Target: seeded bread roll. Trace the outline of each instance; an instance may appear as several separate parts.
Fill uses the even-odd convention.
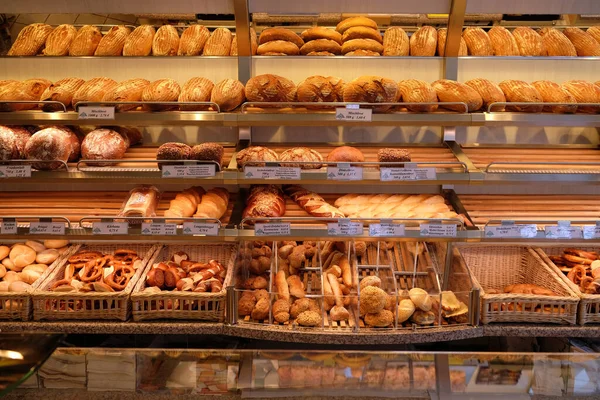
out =
[[[344,81],[342,79],[334,77],[313,76],[308,78],[299,84],[297,90],[298,102],[342,102],[343,100]],[[318,109],[323,107],[312,107],[306,107]]]
[[[465,82],[465,84],[475,90],[481,97],[483,101],[483,110],[487,112],[489,105],[497,102],[502,103],[506,102],[506,98],[499,86],[492,82],[486,79],[478,78]],[[503,106],[496,106],[491,110],[497,112],[504,111],[505,107]]]
[[[342,48],[342,55],[353,51],[360,50],[366,50],[375,52],[381,54],[383,51],[383,45],[377,41],[370,39],[353,39],[347,41],[343,43]]]
[[[246,164],[248,164],[251,166],[264,167],[266,162],[275,162],[279,160],[278,154],[274,151],[268,148],[261,146],[252,146],[239,151],[236,155],[236,159],[237,167],[241,172]]]
[[[261,32],[258,41],[259,46],[266,43],[273,41],[286,41],[294,43],[298,48],[302,47],[305,44],[301,37],[294,32],[289,29],[283,28],[267,28]]]
[[[22,28],[7,54],[9,56],[33,56],[38,54],[43,47],[48,37],[54,29],[49,25],[41,23],[35,23]]]
[[[445,56],[445,50],[447,35],[447,28],[439,28],[438,31],[438,39],[437,43],[438,51],[438,55],[442,57]],[[460,57],[468,55],[468,51],[466,43],[463,37],[461,36],[458,55]]]
[[[206,142],[198,145],[194,146],[191,150],[189,158],[191,160],[214,161],[218,163],[220,170],[223,164],[224,150],[222,145],[215,143]]]
[[[384,34],[383,41],[383,45],[384,49],[383,54],[385,56],[408,56],[410,51],[410,47],[408,35],[406,33],[402,28],[398,27],[389,27]]]
[[[380,53],[368,50],[358,49],[344,54],[344,56],[352,57],[353,56],[381,56],[381,54]]]
[[[162,25],[158,30],[153,38],[152,51],[152,56],[173,56],[177,55],[180,41],[179,36],[177,30],[174,26],[170,25]]]
[[[400,81],[398,84],[402,99],[402,102],[409,103],[436,103],[438,100],[436,91],[430,84],[424,81],[413,79]],[[407,105],[406,107],[409,111],[416,112],[432,112],[436,111],[438,107],[437,104],[430,104],[428,105]]]
[[[209,102],[210,100],[214,85],[210,80],[202,77],[195,77],[187,81],[183,86],[178,99],[179,102]],[[209,109],[209,106],[180,105],[180,110],[185,111],[205,111]]]
[[[554,28],[543,28],[538,31],[542,38],[543,44],[548,56],[570,56],[574,57],[577,56],[577,52],[573,44],[562,32]]]
[[[142,93],[142,101],[147,102],[176,102],[181,92],[179,84],[175,81],[171,79],[161,79],[151,83],[145,87]],[[164,111],[174,109],[178,106],[151,104],[144,104],[143,108],[148,111]]]
[[[298,55],[300,51],[297,45],[292,42],[288,41],[277,40],[273,41],[267,42],[258,46],[257,53],[259,55],[267,55],[267,53],[281,53],[285,55]]]
[[[287,167],[291,167],[305,169],[320,169],[322,166],[322,164],[302,164],[308,162],[319,162],[323,161],[322,155],[318,152],[312,149],[305,147],[297,147],[288,149],[283,152],[280,157],[280,161],[291,162],[298,162],[294,164],[284,164],[283,166]]]
[[[326,39],[317,39],[308,42],[304,44],[300,50],[300,54],[306,55],[313,52],[328,52],[334,54],[341,54],[341,48],[340,44],[335,41]]]
[[[494,51],[490,39],[487,33],[482,29],[478,27],[472,27],[464,29],[462,36],[464,38],[467,45],[469,55],[476,56],[494,56]]]
[[[245,90],[244,86],[240,81],[232,79],[226,79],[221,81],[215,85],[212,91],[210,101],[219,105],[220,111],[232,111],[245,101]]]
[[[304,40],[305,44],[311,41],[321,39],[333,40],[334,41],[341,45],[342,41],[342,35],[338,32],[332,29],[321,27],[313,27],[302,32],[300,37]]]
[[[371,103],[390,103],[397,102],[400,97],[400,91],[397,83],[390,79],[373,76],[362,76],[350,82],[345,85],[343,98],[345,102],[358,103],[362,102]],[[384,112],[389,110],[392,106],[379,106],[374,108],[375,111]]]
[[[543,42],[542,37],[534,30],[528,27],[519,27],[513,30],[513,36],[518,46],[519,50],[521,56],[543,56],[547,55]]]
[[[537,89],[545,103],[578,103],[574,96],[558,84],[550,81],[540,80],[531,83]],[[570,106],[566,105],[564,106],[545,106],[543,109],[544,112],[561,113],[573,113],[577,111],[577,105]]]
[[[436,29],[430,26],[424,26],[415,31],[410,38],[410,52],[411,56],[423,56],[430,57],[435,56],[437,48],[437,33]]]
[[[341,146],[332,150],[327,156],[326,160],[330,162],[364,162],[365,160],[364,154],[358,149],[353,147],[347,146]]]
[[[356,39],[371,39],[383,44],[383,39],[380,33],[377,29],[373,29],[368,27],[360,26],[356,26],[350,28],[346,30],[342,36],[342,41],[345,42],[349,40]]]
[[[479,94],[472,88],[462,83],[450,80],[442,79],[432,83],[433,88],[435,89],[440,102],[464,102],[468,108],[466,111],[463,105],[440,105],[441,107],[458,112],[471,112],[480,109],[483,103],[483,100]]]
[[[151,82],[145,79],[135,78],[128,80],[119,83],[106,93],[102,99],[102,101],[111,102],[137,102],[141,101],[143,91]],[[136,109],[138,105],[121,104],[114,107],[119,111],[124,111]]]
[[[378,29],[377,23],[373,20],[366,17],[352,17],[341,21],[336,27],[336,31],[342,34],[347,30],[353,27],[358,26],[369,27],[376,30]]]
[[[377,154],[378,163],[395,162],[411,162],[411,157],[409,151],[405,149],[385,148],[379,150]],[[384,168],[389,167],[391,168],[396,167],[403,167],[403,165],[386,164],[382,164],[380,167]]]
[[[263,74],[249,79],[245,87],[246,98],[252,102],[293,102],[296,98],[296,86],[292,81],[280,76],[269,74]]]
[[[488,31],[488,35],[495,54],[497,56],[520,56],[520,51],[516,41],[511,32],[505,28],[501,26],[495,26]]]
[[[44,49],[42,53],[47,56],[68,56],[70,46],[77,34],[77,29],[73,25],[67,24],[62,24],[55,28],[50,34],[46,40]]]
[[[508,102],[543,102],[543,99],[540,93],[531,85],[523,81],[517,80],[506,80],[498,84],[504,93]],[[537,113],[541,112],[543,108],[542,104],[533,106],[508,106],[506,107],[508,111],[530,112]]]
[[[192,151],[191,147],[183,143],[169,142],[160,146],[157,151],[156,160],[188,160],[190,157]],[[176,165],[181,164],[176,162],[166,163],[159,163],[159,168],[162,169],[162,165]]]
[[[125,42],[131,31],[128,27],[121,25],[112,27],[110,29],[101,39],[94,53],[95,56],[122,56]]]
[[[232,40],[232,34],[230,30],[226,28],[216,28],[213,32],[205,44],[203,51],[203,56],[228,56],[230,52]]]
[[[156,32],[155,28],[149,25],[140,25],[132,33],[128,35],[125,41],[123,49],[123,56],[147,56],[151,54],[153,39]]]
[[[122,135],[116,131],[109,129],[97,129],[88,133],[85,137],[81,145],[82,160],[112,160],[123,159],[128,147],[128,143]],[[93,166],[105,166],[114,165],[114,163],[106,162],[108,163],[94,163]]]
[[[100,31],[96,26],[86,25],[79,29],[69,48],[69,56],[93,56],[102,38],[102,35]]]
[[[185,29],[181,36],[177,55],[182,56],[197,56],[201,54],[206,42],[210,36],[210,31],[205,26],[196,24]]]

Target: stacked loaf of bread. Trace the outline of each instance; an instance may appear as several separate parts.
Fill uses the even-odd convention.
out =
[[[282,28],[267,28],[261,32],[258,41],[257,55],[272,55],[281,56],[290,55],[298,55],[304,44],[303,39],[297,34],[290,29]]]
[[[342,50],[341,43],[342,45],[342,35],[337,31],[332,29],[321,27],[315,27],[305,30],[300,34],[304,42],[303,46],[300,49],[300,54],[310,56],[332,56],[341,54]]]
[[[336,31],[342,35],[342,45],[341,52],[346,56],[380,56],[384,51],[383,40],[377,24],[374,20],[366,17],[351,17],[340,22],[336,27]]]

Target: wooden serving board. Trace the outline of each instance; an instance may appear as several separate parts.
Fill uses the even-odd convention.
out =
[[[527,165],[501,165],[493,166],[491,168],[517,170],[537,170],[542,169],[547,170],[586,171],[590,171],[594,170],[600,172],[600,165],[550,165],[545,163],[551,162],[578,163],[600,163],[600,149],[586,148],[559,148],[549,149],[513,148],[499,148],[463,147],[463,151],[474,164],[477,168],[484,169],[491,163],[520,162],[527,162]]]

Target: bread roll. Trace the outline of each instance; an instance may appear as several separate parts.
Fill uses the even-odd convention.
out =
[[[465,110],[463,105],[440,105],[441,107],[458,112],[471,112],[480,109],[483,103],[481,96],[472,88],[462,83],[450,80],[442,79],[432,83],[432,85],[436,91],[438,98],[440,102],[465,102],[469,110]]]
[[[376,41],[380,43],[384,43],[382,37],[380,33],[377,29],[361,26],[356,26],[350,28],[346,30],[342,36],[342,41],[344,42],[355,39],[371,39]]]
[[[380,53],[369,50],[358,49],[344,54],[344,56],[352,57],[353,56],[381,56],[381,54]]]
[[[479,78],[466,81],[465,84],[475,90],[481,97],[483,101],[483,111],[488,111],[488,107],[492,104],[498,102],[502,103],[506,102],[506,98],[499,86],[492,82],[486,79]],[[505,106],[495,106],[491,111],[497,112],[504,111]]]
[[[173,56],[177,55],[180,41],[179,36],[177,30],[174,26],[170,25],[162,25],[158,30],[155,35],[153,39],[152,48],[152,56]]]
[[[100,31],[97,27],[90,25],[85,25],[79,29],[69,48],[69,56],[93,56],[102,38],[102,35]]]
[[[513,30],[513,36],[518,46],[519,50],[521,56],[545,56],[547,53],[544,47],[542,37],[534,30],[528,27],[519,27]]]
[[[201,54],[207,41],[210,36],[210,31],[205,26],[196,24],[185,29],[181,36],[177,53],[180,56],[197,56]]]
[[[447,36],[447,28],[439,28],[438,31],[438,42],[437,40],[438,54],[439,56],[444,57],[445,55],[445,48]],[[468,55],[468,51],[466,43],[463,37],[461,35],[458,56],[460,57]]]
[[[296,162],[293,164],[284,164],[283,167],[288,167],[306,169],[320,169],[322,166],[322,164],[304,164],[307,162],[322,162],[323,158],[321,154],[315,150],[311,149],[307,147],[296,147],[294,148],[288,149],[283,152],[280,157],[280,161],[291,162]]]
[[[597,26],[592,26],[588,28],[586,32],[590,35],[599,43],[600,43],[600,25],[595,25]]]
[[[33,56],[39,53],[53,29],[50,25],[39,23],[35,23],[22,28],[7,54],[9,56]]]
[[[402,102],[410,103],[437,103],[437,94],[434,88],[428,83],[422,80],[410,79],[408,80],[403,80],[399,82],[399,89],[402,98]],[[438,107],[436,104],[430,105],[407,105],[406,107],[409,111],[416,112],[432,112],[436,111]]]
[[[124,45],[127,38],[131,31],[128,27],[122,25],[111,27],[109,31],[103,36],[98,45],[94,54],[96,56],[121,56],[123,52]]]
[[[306,44],[310,41],[321,39],[333,40],[334,41],[341,45],[342,43],[342,35],[338,32],[332,29],[321,27],[314,27],[309,29],[305,30],[301,33],[301,37]]]
[[[67,108],[71,106],[72,100],[75,93],[85,82],[83,79],[77,78],[64,78],[52,84],[44,91],[40,97],[40,101],[57,101],[63,103]],[[43,104],[41,108],[45,111],[58,111],[63,109],[59,105],[53,104]]]
[[[249,79],[245,87],[245,95],[249,102],[293,102],[296,98],[296,86],[292,81],[280,76],[269,74],[263,74]]]
[[[128,144],[121,134],[113,130],[100,128],[102,129],[96,129],[87,134],[84,139],[81,146],[82,160],[118,160],[123,159],[128,147]],[[93,166],[105,166],[114,165],[114,163],[94,163]]]
[[[123,56],[149,56],[152,50],[153,39],[156,32],[154,27],[147,25],[141,25],[128,35],[123,46]]]
[[[384,32],[383,43],[383,49],[384,47],[383,56],[409,56],[410,47],[408,35],[406,33],[402,28],[398,27],[390,27]]]
[[[487,33],[482,29],[478,27],[472,27],[464,29],[462,36],[465,40],[467,47],[469,55],[476,56],[494,56],[494,51],[490,39]]]
[[[211,93],[210,101],[217,104],[219,107],[221,112],[226,111],[232,111],[245,101],[245,90],[244,86],[240,81],[232,79],[225,79],[215,85]]]
[[[365,102],[368,103],[390,103],[397,102],[400,97],[400,93],[399,88],[396,82],[390,79],[373,76],[362,76],[352,81],[345,85],[343,98],[344,102],[357,103]],[[391,106],[374,107],[374,111],[383,112],[390,110]]]
[[[531,85],[523,81],[515,80],[506,80],[498,84],[504,93],[508,102],[543,102],[543,99],[539,92]],[[528,112],[538,113],[542,111],[543,107],[542,105],[537,106],[507,106],[507,110],[511,111]]]
[[[205,44],[203,51],[203,56],[228,56],[230,53],[232,38],[232,34],[229,29],[225,28],[217,28],[211,35]]]
[[[578,103],[574,96],[564,89],[560,85],[550,81],[544,80],[532,82],[532,84],[540,94],[542,97],[544,103]],[[566,105],[564,106],[545,106],[543,109],[544,112],[561,113],[573,113],[577,111],[577,106],[570,106]]]
[[[178,99],[181,92],[181,88],[177,82],[171,79],[159,79],[146,86],[142,93],[142,102],[176,102]],[[171,105],[149,104],[144,104],[142,109],[149,111],[164,111],[174,109],[178,106]]]
[[[259,37],[258,42],[259,46],[272,41],[286,41],[294,43],[299,49],[305,44],[301,37],[291,30],[284,28],[267,28],[262,31]]]
[[[600,103],[600,87],[588,82],[581,80],[573,80],[562,83],[562,87],[574,97],[577,103]],[[596,113],[600,112],[600,106],[579,106],[577,110],[578,112],[587,113]]]
[[[68,161],[73,149],[71,141],[68,134],[64,130],[54,127],[43,129],[35,133],[27,143],[25,150],[27,159],[52,160],[59,160],[66,163]],[[52,170],[60,168],[64,165],[58,161],[53,163],[35,163],[31,166],[39,170]]]
[[[105,94],[116,86],[117,82],[112,79],[103,77],[99,77],[97,78],[92,78],[79,87],[73,96],[72,101],[73,108],[79,102],[101,102]]]
[[[313,76],[308,78],[299,84],[297,90],[297,97],[299,102],[342,102],[343,100],[344,81],[342,79],[334,77]],[[320,108],[318,107],[310,107],[313,108]]]
[[[10,259],[14,265],[17,272],[22,270],[26,266],[34,263],[36,258],[36,252],[28,246],[21,244],[15,244],[11,249],[9,256]]]
[[[236,159],[237,167],[241,172],[246,164],[248,164],[251,166],[264,167],[266,162],[275,162],[279,160],[278,154],[272,150],[266,147],[260,146],[250,146],[250,147],[243,149],[236,154]]]
[[[121,82],[116,85],[110,90],[106,92],[101,101],[110,102],[137,102],[141,101],[143,90],[150,84],[149,80],[137,78],[132,79]],[[124,111],[136,109],[140,105],[130,104],[115,105],[116,110],[120,111]]]
[[[194,160],[213,161],[217,162],[220,169],[223,163],[224,151],[223,146],[217,143],[206,142],[192,147],[189,159]]]
[[[51,85],[50,81],[43,79],[29,79],[22,82],[12,82],[6,85],[0,86],[0,100],[32,101],[29,103],[0,103],[0,110],[7,111],[17,111],[30,110],[36,108],[43,92]]]
[[[198,205],[194,217],[199,218],[208,218],[221,219],[227,211],[229,202],[229,192],[223,188],[215,188],[208,191],[202,196],[201,201]]]
[[[430,26],[421,26],[416,32],[411,35],[410,40],[410,52],[411,56],[435,56],[436,51],[437,47],[437,33],[436,29]]]
[[[346,146],[341,146],[334,149],[327,155],[326,160],[329,162],[364,162],[365,160],[364,154],[358,149],[354,147]]]
[[[577,52],[573,44],[560,30],[553,28],[544,28],[539,31],[542,38],[543,44],[548,56],[570,56],[574,57],[577,56]]]
[[[353,51],[360,50],[366,50],[375,52],[381,54],[383,51],[383,45],[375,40],[369,39],[353,39],[343,43],[342,48],[342,55]]]
[[[578,56],[600,56],[600,43],[590,34],[584,31],[579,28],[572,28],[574,27],[564,29],[563,34],[571,41],[575,48]]]
[[[50,34],[46,40],[43,54],[47,56],[68,56],[70,46],[77,34],[77,29],[73,25],[67,24],[62,24],[55,28]]]
[[[494,53],[497,56],[520,56],[520,51],[516,41],[511,32],[505,28],[501,26],[493,26],[488,32],[488,36],[489,36]]]
[[[6,126],[0,126],[0,161],[6,161],[19,158],[19,153],[16,142],[16,136],[11,128]]]
[[[325,51],[334,54],[341,54],[342,49],[340,45],[336,41],[325,39],[317,39],[308,42],[304,44],[300,50],[301,55],[306,55],[313,52],[321,52]]]
[[[300,51],[297,45],[293,43],[288,41],[276,40],[277,41],[272,41],[259,45],[257,51],[257,55],[265,55],[268,53],[281,53],[287,55],[298,55]]]
[[[210,80],[202,77],[196,77],[189,80],[184,84],[178,99],[179,102],[209,102],[214,85]],[[205,111],[209,109],[209,106],[202,106],[186,105],[188,106],[181,105],[179,110],[186,111]]]
[[[369,27],[376,30],[378,29],[377,23],[373,20],[366,17],[352,17],[341,21],[336,27],[336,31],[342,34],[347,30],[351,28],[356,26]]]

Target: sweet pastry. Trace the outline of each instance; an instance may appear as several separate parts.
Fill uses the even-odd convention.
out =
[[[280,161],[291,162],[296,162],[293,164],[283,164],[283,166],[296,168],[307,169],[320,169],[322,166],[322,164],[303,164],[306,162],[320,162],[324,160],[320,153],[312,149],[305,147],[296,147],[284,151],[280,157]]]
[[[258,146],[252,146],[238,152],[236,155],[236,161],[238,170],[243,170],[244,166],[247,164],[258,167],[265,166],[265,162],[275,162],[279,160],[279,157],[276,152],[266,147]]]
[[[353,147],[347,146],[341,146],[332,150],[327,156],[326,160],[332,162],[364,162],[365,158],[362,152],[358,149]]]

